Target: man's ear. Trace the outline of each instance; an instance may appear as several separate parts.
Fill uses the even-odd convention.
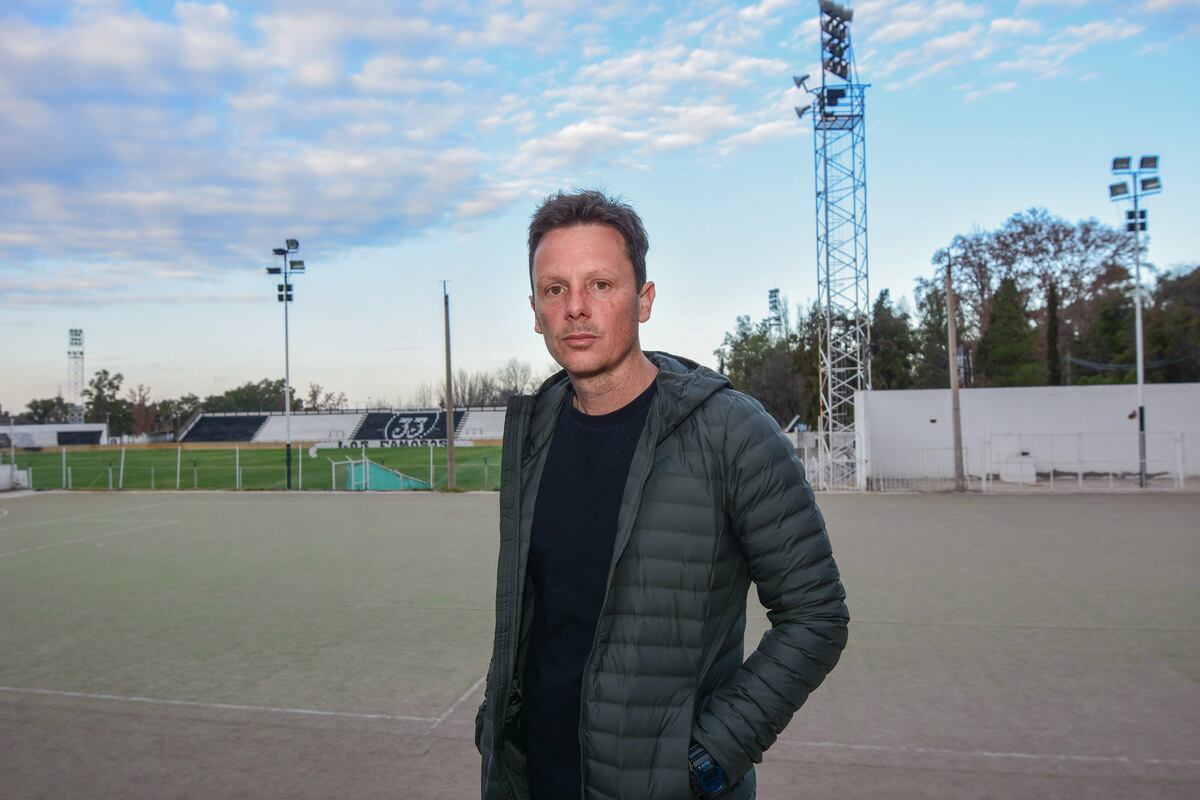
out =
[[[530,306],[534,313],[534,329],[537,334],[542,334],[542,331],[537,313],[532,293],[529,297]]]
[[[655,290],[655,284],[648,280],[643,286],[639,295],[638,301],[639,311],[639,322],[643,323],[649,321],[651,314],[652,306],[656,295]]]

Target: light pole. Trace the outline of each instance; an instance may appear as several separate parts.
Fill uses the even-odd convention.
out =
[[[445,404],[447,439],[447,488],[451,490],[456,489],[456,472],[454,430],[454,408],[451,361],[450,323],[449,314],[449,298],[447,286],[447,281],[442,281],[444,297],[445,355]]]
[[[1139,486],[1145,489],[1147,482],[1144,393],[1144,362],[1142,282],[1140,276],[1140,233],[1147,230],[1147,212],[1140,208],[1140,198],[1146,195],[1159,193],[1162,189],[1161,180],[1158,176],[1158,155],[1145,155],[1140,157],[1137,168],[1133,168],[1133,159],[1129,157],[1115,157],[1112,162],[1112,174],[1132,176],[1132,192],[1128,181],[1123,180],[1109,185],[1110,201],[1133,200],[1133,210],[1126,212],[1126,230],[1134,235],[1135,280],[1135,323],[1138,421],[1139,473]]]
[[[281,276],[283,283],[277,284],[277,298],[284,306],[285,350],[285,376],[284,397],[286,428],[286,487],[289,491],[292,487],[292,451],[291,428],[289,327],[288,306],[293,300],[291,277],[295,274],[304,274],[305,266],[303,260],[289,260],[289,256],[299,251],[299,242],[294,239],[286,239],[284,248],[274,248],[273,254],[282,258],[282,267],[267,267],[267,274]]]

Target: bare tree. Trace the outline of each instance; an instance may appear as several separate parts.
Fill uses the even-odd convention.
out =
[[[499,391],[495,380],[491,374],[484,372],[469,372],[460,368],[454,376],[454,403],[456,407],[480,406],[499,405]],[[444,404],[445,396],[444,381],[439,387],[439,405]]]
[[[495,380],[499,395],[505,400],[512,395],[522,394],[534,389],[533,372],[531,366],[526,362],[511,358],[495,372]]]
[[[409,405],[416,408],[430,408],[435,406],[435,392],[432,384],[425,382],[416,387],[413,392]]]
[[[153,432],[156,426],[157,414],[157,409],[150,401],[150,388],[140,383],[135,387],[127,390],[127,395],[132,422],[131,429],[132,434],[136,436]]]
[[[304,402],[304,408],[310,409],[331,411],[346,408],[349,403],[344,392],[326,392],[320,384],[310,382],[309,389]]]

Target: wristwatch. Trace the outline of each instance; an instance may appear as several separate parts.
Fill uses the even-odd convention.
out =
[[[723,796],[729,788],[727,778],[724,772],[703,746],[697,743],[693,743],[688,752],[690,779],[691,788],[698,798],[702,800],[709,800]]]

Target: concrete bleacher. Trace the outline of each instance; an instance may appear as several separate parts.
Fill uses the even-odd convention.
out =
[[[182,441],[187,442],[250,442],[268,418],[266,414],[258,415],[239,414],[235,415],[213,414],[203,414],[187,432]]]
[[[365,412],[331,413],[293,413],[291,420],[291,437],[293,441],[320,442],[348,440],[352,438],[365,417]],[[287,420],[285,416],[272,414],[255,436],[253,442],[283,442],[287,440]]]
[[[460,438],[466,440],[497,440],[502,439],[504,430],[505,408],[495,408],[493,409],[469,409],[455,434]]]

